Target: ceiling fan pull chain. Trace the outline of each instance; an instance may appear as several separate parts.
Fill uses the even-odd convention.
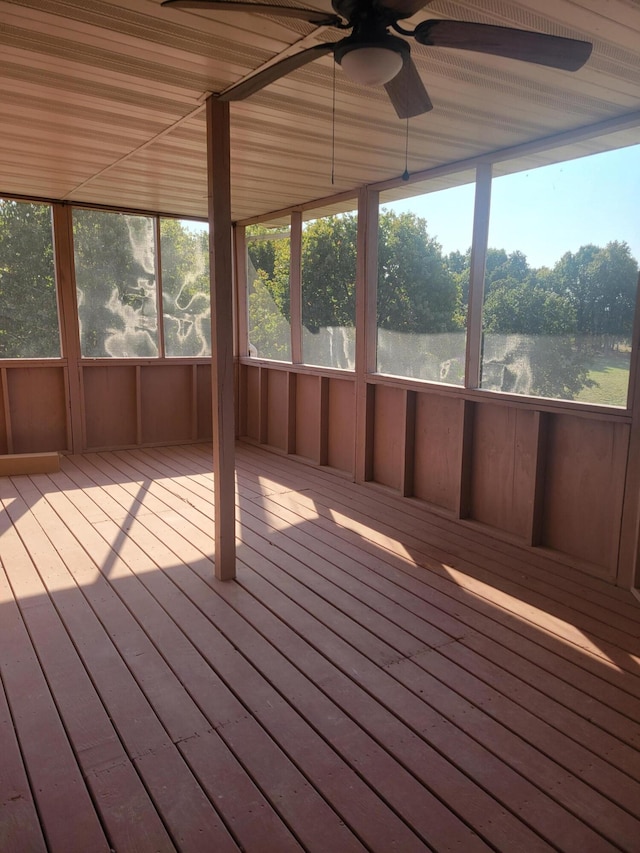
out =
[[[407,115],[406,122],[405,149],[405,169],[402,175],[402,181],[409,181],[410,175],[408,169],[408,158],[409,136],[409,118]]]
[[[332,142],[331,165],[331,184],[333,187],[335,180],[335,131],[336,109],[336,67],[337,63],[334,57],[333,68],[332,97]]]

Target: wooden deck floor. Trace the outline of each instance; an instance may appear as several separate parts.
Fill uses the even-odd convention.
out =
[[[524,560],[517,550],[428,514],[418,505],[250,447],[238,448],[239,523],[238,580],[224,585],[212,579],[212,479],[206,446],[92,454],[63,459],[61,473],[0,479],[0,675],[0,851],[69,853],[248,850],[254,853],[388,851],[640,851],[640,605],[624,592],[573,574],[540,555]]]

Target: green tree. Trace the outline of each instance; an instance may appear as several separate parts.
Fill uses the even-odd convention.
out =
[[[508,254],[504,249],[495,249],[489,248],[487,252],[485,280],[485,293],[489,293],[494,285],[502,281],[507,280],[522,282],[530,278],[532,271],[525,255],[518,250]]]
[[[60,356],[60,342],[55,281],[51,212],[50,205],[12,201],[0,199],[0,358],[47,358]]]
[[[290,300],[289,295],[290,243],[288,230],[268,228],[264,226],[254,226],[248,230],[248,237],[259,236],[257,240],[248,239],[247,248],[249,264],[248,277],[248,318],[250,346],[257,356],[281,360],[291,360],[290,335]]]
[[[208,251],[208,230],[194,231],[187,227],[179,220],[162,218],[160,226],[161,239],[162,307],[166,354],[170,356],[192,357],[207,356],[211,354],[210,295]]]
[[[400,214],[383,210],[380,216],[378,243],[378,326],[387,330],[420,333],[433,333],[453,331],[459,328],[457,319],[461,298],[461,293],[443,255],[441,245],[427,233],[427,221],[410,212]]]
[[[249,336],[250,346],[255,349],[255,354],[260,357],[279,360],[290,360],[291,356],[289,321],[275,303],[268,280],[264,271],[258,269],[252,282],[248,299],[249,305]]]
[[[576,312],[569,299],[526,282],[520,282],[509,279],[495,284],[485,301],[483,315],[485,332],[506,332],[512,334],[545,335],[565,335],[575,333],[576,327]]]
[[[631,335],[638,275],[638,265],[626,243],[614,241],[609,243],[603,248],[590,244],[582,247],[575,253],[568,252],[559,260],[554,269],[559,288],[567,294],[575,307],[578,334],[590,336],[601,349],[612,349],[621,341],[628,341]]]
[[[311,333],[325,327],[349,327],[355,324],[355,292],[357,233],[357,213],[325,217],[307,224],[302,233],[302,319],[305,326]]]
[[[74,251],[82,352],[84,357],[157,357],[157,334],[158,312],[156,292],[155,249],[153,219],[149,217],[132,216],[91,209],[76,209],[74,213]]]
[[[390,331],[430,334],[457,331],[462,327],[460,310],[461,290],[454,274],[449,270],[440,245],[428,235],[426,221],[410,213],[398,214],[383,210],[380,216],[379,233],[378,322],[380,327]],[[320,218],[307,224],[302,236],[302,261],[303,277],[302,314],[305,328],[313,333],[325,327],[352,327],[355,320],[355,288],[357,229],[357,217],[354,213]],[[284,352],[282,318],[289,322],[289,240],[265,239],[271,232],[252,232],[249,236],[260,236],[259,240],[248,240],[248,251],[253,270],[249,286],[250,340],[260,354],[266,355],[265,329],[279,337],[269,345],[270,353],[276,350],[281,358]]]
[[[519,261],[512,269],[525,280],[518,280],[511,277],[494,281],[485,300],[483,315],[484,330],[486,335],[483,375],[490,378],[500,390],[555,398],[572,399],[584,388],[594,384],[588,377],[588,361],[575,345],[577,313],[571,299],[537,284],[537,279],[547,285],[551,282],[546,269],[539,275]],[[503,272],[509,267],[505,264],[501,268]]]

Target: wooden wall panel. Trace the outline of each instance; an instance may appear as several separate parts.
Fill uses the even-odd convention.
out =
[[[346,472],[353,473],[354,465],[355,419],[355,407],[356,401],[354,381],[330,378],[329,382],[327,438],[327,465]]]
[[[200,441],[207,441],[212,439],[212,396],[211,369],[209,365],[198,365],[196,369],[197,371],[197,439]]]
[[[295,453],[306,458],[317,462],[320,458],[321,436],[321,377],[316,375],[297,374],[296,382]]]
[[[68,450],[67,407],[64,367],[60,366],[46,367],[19,368],[7,370],[8,396],[14,453],[23,453]]]
[[[600,421],[567,415],[554,415],[549,419],[542,529],[542,544],[602,568],[605,575],[613,576],[617,561],[629,426],[611,421]]]
[[[458,398],[426,393],[417,393],[416,405],[414,484],[414,496],[441,507],[455,511],[458,507],[461,470],[461,450],[463,430],[463,416],[464,402]]]
[[[142,366],[140,374],[141,432],[142,444],[150,444],[168,442],[191,441],[193,432],[192,365],[158,365]]]
[[[86,448],[126,447],[137,443],[136,374],[135,366],[113,366],[83,367],[83,374]]]
[[[475,406],[474,413],[471,468],[470,517],[491,526],[525,539],[530,535],[536,479],[537,439],[537,419],[534,411],[482,403]]]
[[[244,387],[243,392],[245,396],[245,402],[243,409],[246,413],[246,419],[244,423],[241,423],[241,433],[256,441],[260,441],[260,368],[248,366],[244,368]]]
[[[404,390],[398,388],[376,385],[374,406],[373,457],[373,479],[377,482],[400,490],[402,485],[402,475],[404,464],[404,436],[406,403]]]
[[[266,444],[287,452],[288,446],[288,419],[289,415],[288,398],[288,371],[269,369],[267,373],[268,400],[267,429]]]

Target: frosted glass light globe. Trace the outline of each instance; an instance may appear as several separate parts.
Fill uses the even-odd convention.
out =
[[[390,81],[399,73],[403,65],[403,55],[399,52],[385,47],[367,46],[352,49],[341,58],[340,63],[346,75],[354,82],[369,86],[381,85]]]

